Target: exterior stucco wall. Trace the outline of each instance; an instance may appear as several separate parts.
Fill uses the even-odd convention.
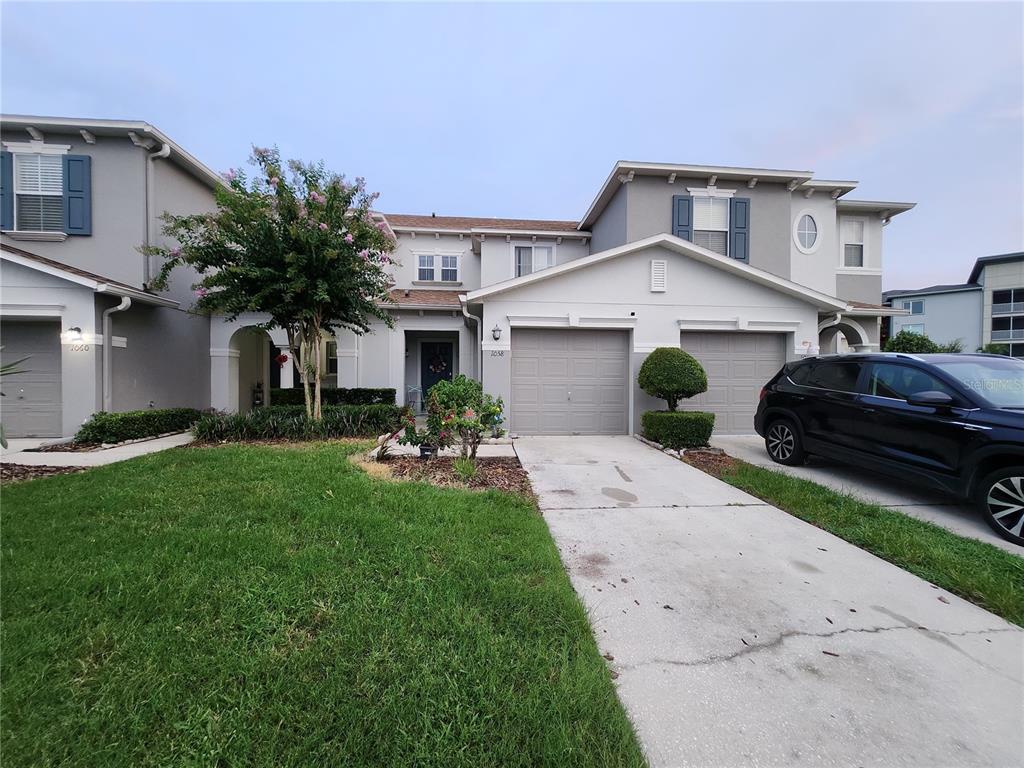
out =
[[[143,277],[143,256],[135,249],[143,244],[146,219],[145,208],[145,152],[132,144],[128,138],[96,136],[96,144],[86,144],[80,135],[70,135],[45,133],[45,144],[70,145],[69,154],[91,155],[92,200],[92,234],[88,236],[70,236],[63,242],[26,242],[3,236],[3,242],[64,263],[141,288]],[[23,143],[30,139],[24,131],[3,131],[2,140]]]
[[[591,228],[592,237],[591,248],[594,253],[620,246],[627,242],[627,212],[628,186],[619,188]]]
[[[783,184],[761,183],[751,190],[745,184],[719,180],[716,186],[723,190],[735,190],[735,197],[750,198],[750,264],[790,280],[791,195]],[[688,188],[707,187],[707,177],[689,178],[678,176],[673,184],[668,184],[665,178],[649,176],[636,176],[633,181],[624,185],[627,192],[627,242],[632,242],[657,234],[672,232],[672,196],[680,194],[688,194]]]
[[[410,233],[399,233],[398,244],[394,257],[397,262],[392,268],[396,288],[426,288],[433,289],[450,288],[464,292],[480,288],[480,257],[472,252],[470,235],[464,235],[461,241],[458,235],[441,235],[437,238],[429,234],[417,234],[414,239]],[[418,257],[420,253],[435,254],[435,272],[440,276],[440,254],[457,255],[459,259],[460,279],[459,283],[442,283],[428,284],[418,282]]]
[[[959,292],[901,297],[897,296],[892,297],[892,306],[899,309],[904,301],[921,300],[924,304],[924,314],[891,317],[890,331],[893,336],[906,326],[922,324],[926,335],[933,341],[942,344],[961,339],[965,351],[972,352],[982,345],[983,325],[982,320],[983,290],[969,290]]]
[[[489,286],[515,277],[515,246],[534,244],[530,237],[519,237],[511,236],[507,242],[505,236],[489,236],[480,244],[481,256],[481,286]],[[563,239],[562,243],[557,243],[556,238],[545,238],[537,237],[536,245],[551,246],[554,250],[555,265],[559,265],[575,259],[581,258],[590,254],[590,247],[577,240]]]
[[[654,247],[494,296],[483,301],[484,329],[501,328],[501,338],[496,343],[487,331],[483,346],[483,382],[485,391],[505,398],[507,413],[511,414],[511,336],[514,327],[615,328],[631,330],[632,427],[635,431],[640,410],[652,405],[635,385],[636,369],[647,353],[659,346],[680,346],[680,320],[686,329],[759,330],[788,333],[787,355],[792,359],[817,345],[818,311],[812,304],[659,247]],[[651,258],[668,260],[668,290],[662,294],[650,292],[649,267]]]
[[[841,273],[836,275],[836,290],[834,295],[843,299],[874,304],[881,304],[881,274],[855,274]]]
[[[839,264],[838,223],[834,202],[828,194],[815,194],[809,199],[795,192],[791,197],[790,229],[788,237],[791,265],[790,280],[830,295],[836,295],[837,285],[836,271]],[[812,216],[818,229],[817,239],[808,253],[804,253],[799,246],[796,236],[796,225],[805,213]]]
[[[979,282],[983,285],[984,295],[982,310],[983,330],[983,344],[991,343],[992,315],[992,292],[998,290],[1020,288],[1024,288],[1024,259],[1014,262],[990,264],[984,267]]]
[[[210,407],[210,391],[209,318],[172,309],[135,303],[127,311],[111,314],[112,335],[126,338],[126,348],[114,348],[112,408],[115,412],[151,408],[190,407],[204,409]],[[97,300],[98,311],[117,304],[117,300],[104,297]]]

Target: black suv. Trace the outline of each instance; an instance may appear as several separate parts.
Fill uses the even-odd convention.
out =
[[[1024,547],[1024,360],[988,354],[921,354],[880,353],[811,357],[785,365],[762,389],[754,425],[773,461],[788,465],[802,464],[807,454],[820,455],[912,481],[975,501],[990,526],[1003,537]]]

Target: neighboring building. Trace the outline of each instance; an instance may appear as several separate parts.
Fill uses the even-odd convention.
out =
[[[947,344],[960,340],[965,351],[975,351],[982,343],[982,318],[980,308],[983,288],[975,284],[940,285],[914,290],[892,290],[883,293],[883,303],[908,311],[908,315],[891,317],[889,331],[890,337],[904,330],[926,335],[936,343]]]
[[[680,346],[700,358],[709,374],[709,391],[684,405],[715,411],[718,432],[749,433],[760,387],[785,361],[821,350],[877,350],[882,319],[905,311],[881,306],[882,226],[914,204],[847,200],[857,182],[818,180],[806,171],[618,162],[582,219],[566,221],[379,214],[399,240],[390,306],[394,328],[378,323],[363,337],[346,331],[323,347],[328,385],[396,388],[399,401],[419,407],[431,384],[460,372],[482,380],[486,390],[505,399],[508,428],[517,433],[629,433],[637,430],[641,411],[660,406],[635,386],[639,364],[657,346]],[[241,411],[267,401],[271,386],[292,386],[294,367],[274,359],[288,348],[283,332],[260,330],[261,315],[228,320],[191,314],[193,274],[178,271],[169,290],[158,295],[145,289],[155,266],[136,250],[145,243],[161,243],[159,215],[211,210],[218,176],[146,123],[26,117],[3,117],[3,323],[3,360],[31,354],[34,372],[5,383],[4,421],[11,435],[69,435],[93,411],[183,405]]]
[[[142,122],[7,116],[0,118],[0,219],[0,344],[4,363],[27,356],[24,373],[3,380],[2,418],[8,436],[70,436],[95,411],[179,406],[210,407],[210,319],[190,313],[192,274],[177,272],[168,290],[158,295],[145,289],[155,266],[137,250],[146,243],[161,243],[161,213],[194,213],[213,209],[213,190],[219,177],[153,127]]]
[[[943,285],[913,290],[890,290],[883,294],[885,304],[908,311],[908,315],[891,317],[890,335],[904,330],[922,333],[938,343],[944,344],[960,339],[965,351],[973,351],[990,344],[1006,345],[1000,350],[1015,357],[1024,357],[1024,251],[978,258],[965,284]]]

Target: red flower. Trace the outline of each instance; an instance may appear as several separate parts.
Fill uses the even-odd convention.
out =
[[[466,412],[465,410],[464,418],[471,419],[475,418],[475,413],[471,408],[467,408]]]

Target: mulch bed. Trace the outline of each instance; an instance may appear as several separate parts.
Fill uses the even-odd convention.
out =
[[[0,483],[4,484],[25,481],[55,475],[78,473],[84,471],[85,467],[34,466],[4,463],[0,465]]]
[[[82,443],[71,442],[67,443],[60,443],[41,446],[27,451],[32,453],[39,452],[91,452],[100,450],[101,446],[97,444],[88,444]]]
[[[427,482],[437,486],[469,488],[476,490],[494,489],[523,495],[533,498],[533,492],[526,472],[516,457],[492,457],[476,459],[477,473],[467,481],[462,479],[454,470],[452,458],[442,457],[426,460],[413,457],[393,457],[380,462],[389,469],[395,478]]]
[[[713,476],[718,478],[734,469],[737,463],[736,459],[724,453],[707,451],[691,451],[683,452],[683,461]]]

